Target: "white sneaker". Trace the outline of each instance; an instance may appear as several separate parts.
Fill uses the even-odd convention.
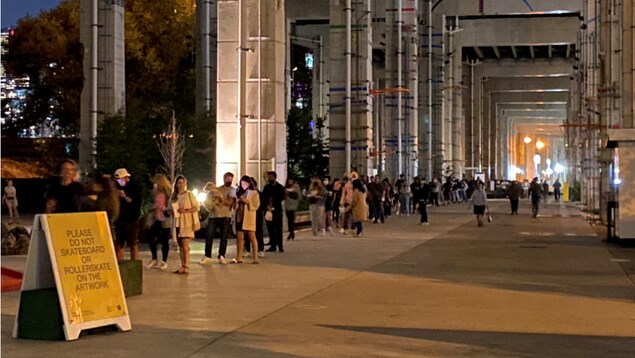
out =
[[[344,234],[345,233],[345,229],[341,228],[340,228],[339,232],[341,233],[339,234]]]
[[[158,266],[158,261],[156,260],[152,260],[146,267],[149,269],[153,268]]]
[[[162,270],[166,270],[168,268],[168,264],[165,262],[161,262],[158,267],[158,269]]]
[[[243,257],[247,258],[251,257],[251,252],[245,252],[243,255]]]
[[[343,234],[345,235],[349,235],[350,231],[349,233],[349,230],[344,230]]]
[[[227,263],[226,258],[225,260],[224,256],[220,256],[218,260],[219,262],[219,264],[226,265]]]
[[[260,258],[264,258],[265,257],[265,253],[263,251],[259,251],[258,253],[258,257]]]
[[[200,264],[203,265],[211,264],[213,260],[210,258],[205,256],[200,260]]]

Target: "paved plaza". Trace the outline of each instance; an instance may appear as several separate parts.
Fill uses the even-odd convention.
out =
[[[529,202],[521,201],[520,216],[508,215],[508,201],[492,201],[493,222],[479,229],[466,204],[429,209],[430,226],[419,226],[417,216],[391,218],[385,225],[366,223],[364,238],[340,236],[314,239],[310,232],[303,232],[292,242],[285,241],[285,253],[268,253],[259,265],[208,265],[193,264],[189,277],[156,270],[144,270],[144,295],[128,298],[133,331],[87,335],[74,342],[50,342],[11,339],[11,334],[18,305],[19,292],[2,293],[2,357],[349,357],[635,357],[635,249],[603,243],[573,205],[549,203],[538,220],[531,220]],[[2,257],[2,266],[22,270],[26,257]],[[203,254],[201,242],[193,245],[193,260],[197,263]],[[178,256],[171,252],[170,269],[178,269]],[[236,250],[232,239],[228,255],[230,259]],[[147,249],[142,253],[145,263],[150,258]]]

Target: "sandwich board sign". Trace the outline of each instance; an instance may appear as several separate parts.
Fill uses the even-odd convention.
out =
[[[131,324],[106,212],[85,212],[83,213],[53,214],[36,215],[33,224],[30,246],[23,281],[19,310],[13,332],[14,338],[32,338],[47,337],[47,332],[25,332],[26,317],[38,315],[43,322],[48,317],[42,317],[41,310],[36,313],[28,311],[35,305],[27,305],[29,295],[46,289],[56,291],[57,301],[53,304],[60,309],[44,310],[54,316],[61,310],[61,320],[64,338],[68,340],[77,340],[82,330],[112,325],[116,325],[120,331],[131,331]],[[40,300],[29,300],[35,302]]]

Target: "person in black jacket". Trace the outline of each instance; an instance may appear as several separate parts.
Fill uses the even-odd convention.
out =
[[[263,201],[267,206],[267,212],[271,212],[271,220],[266,221],[271,247],[265,251],[274,252],[277,250],[280,252],[284,252],[283,245],[283,232],[283,210],[282,203],[285,197],[286,192],[283,186],[277,182],[277,174],[273,171],[267,172],[268,182],[263,189],[262,193]]]
[[[116,170],[114,177],[117,183],[117,189],[120,199],[120,215],[115,223],[116,239],[116,252],[118,260],[124,260],[124,248],[127,244],[130,250],[130,260],[139,260],[138,234],[139,228],[138,224],[141,210],[141,193],[140,189],[135,182],[131,181],[131,176],[125,168],[121,168]]]

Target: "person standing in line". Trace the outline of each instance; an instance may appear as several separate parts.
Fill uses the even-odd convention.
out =
[[[519,199],[521,194],[522,189],[521,188],[519,184],[514,180],[513,180],[510,186],[507,190],[507,195],[510,201],[511,209],[511,215],[515,215],[518,214]]]
[[[440,194],[439,187],[440,187],[439,182],[436,178],[433,178],[430,185],[430,192],[431,204],[437,207],[439,207],[439,192]]]
[[[382,181],[383,189],[383,194],[382,198],[383,212],[382,212],[384,219],[389,219],[392,214],[392,210],[394,194],[394,191],[392,186],[387,178]]]
[[[529,181],[525,178],[523,181],[522,185],[523,193],[523,198],[528,198],[529,196],[530,185]]]
[[[538,181],[538,177],[535,177],[532,182],[529,189],[531,197],[532,207],[532,218],[537,219],[537,217],[539,210],[539,203],[540,205],[542,187]]]
[[[187,188],[187,179],[180,174],[176,179],[173,192],[171,198],[171,204],[175,221],[174,226],[176,230],[177,244],[178,242],[181,261],[181,268],[175,271],[176,274],[189,274],[190,251],[190,240],[195,237],[195,233],[200,227],[198,220],[199,205],[196,198]]]
[[[347,191],[347,187],[350,181],[349,177],[345,174],[342,178],[340,182],[340,188],[336,199],[339,203],[338,211],[339,213],[339,230],[341,234],[347,234],[349,228],[347,220],[347,214],[346,212],[351,203],[347,203],[346,198]]]
[[[263,194],[258,188],[258,184],[257,180],[253,177],[251,177],[252,182],[255,189],[258,193],[259,197],[260,205],[256,213],[256,229],[255,234],[257,245],[257,253],[258,257],[263,258],[265,257],[264,250],[265,243],[264,242],[264,235],[263,224],[265,220],[265,215],[267,211],[266,203],[263,199]],[[244,246],[245,250],[244,257],[252,257],[251,242],[248,240],[246,240]]]
[[[236,258],[232,259],[231,263],[238,264],[243,263],[243,252],[245,237],[246,233],[252,247],[257,249],[258,245],[255,233],[256,229],[256,214],[260,206],[260,195],[256,189],[253,179],[248,176],[244,176],[240,179],[238,191],[236,193],[238,198],[235,219],[237,243],[237,249]],[[259,264],[258,258],[254,255],[252,264]]]
[[[336,229],[340,229],[340,215],[342,214],[340,211],[340,205],[342,197],[342,180],[338,178],[334,180],[332,192],[333,190],[333,200],[332,204],[333,216],[333,222]]]
[[[421,190],[421,182],[419,176],[415,177],[412,184],[410,184],[411,193],[411,197],[412,201],[409,205],[409,208],[412,213],[414,213],[420,200]]]
[[[352,186],[353,184],[353,197],[350,208],[351,213],[352,217],[352,222],[356,230],[356,237],[363,237],[363,222],[368,220],[368,208],[366,198],[366,191],[363,185],[360,180],[354,180]]]
[[[293,178],[288,178],[285,187],[286,194],[285,195],[285,211],[287,219],[288,229],[289,235],[288,233],[287,241],[295,239],[295,222],[296,212],[298,208],[300,200],[300,189]]]
[[[124,260],[124,249],[126,245],[129,247],[131,260],[139,260],[138,236],[139,228],[139,219],[141,215],[141,191],[137,184],[131,180],[131,176],[125,168],[116,169],[114,176],[117,183],[117,187],[120,198],[120,214],[115,224],[116,236],[116,252],[118,260]]]
[[[429,197],[429,186],[424,178],[421,182],[421,186],[419,190],[418,203],[417,203],[420,214],[421,215],[420,220],[420,225],[428,225],[427,201]]]
[[[400,203],[400,212],[402,215],[409,216],[410,214],[410,200],[412,196],[410,185],[405,177],[401,182],[399,189]]]
[[[327,191],[318,177],[313,177],[310,184],[308,197],[311,216],[311,224],[313,236],[317,236],[320,235],[325,236],[326,232],[325,231],[325,204],[327,195]]]
[[[284,252],[283,245],[283,235],[282,231],[283,227],[283,213],[282,202],[285,197],[285,189],[281,184],[277,182],[277,174],[273,171],[267,172],[268,182],[263,189],[262,196],[267,206],[267,212],[271,212],[271,220],[266,222],[270,240],[271,247],[265,251],[275,252],[277,248],[280,253]]]
[[[82,200],[82,211],[103,211],[107,213],[111,234],[114,235],[114,224],[119,216],[120,206],[120,200],[119,195],[115,188],[115,184],[110,175],[104,175],[95,179],[90,179],[86,186],[86,196],[85,200]]]
[[[488,207],[487,197],[483,189],[483,184],[478,182],[476,189],[473,193],[469,201],[473,207],[473,211],[476,216],[477,222],[477,227],[483,227],[484,225],[483,218]]]
[[[554,197],[555,201],[558,202],[559,202],[561,195],[561,189],[562,185],[557,178],[553,185]]]
[[[149,243],[152,259],[146,268],[157,268],[165,271],[168,267],[167,263],[170,247],[170,237],[171,219],[168,213],[169,200],[171,188],[171,184],[165,175],[161,174],[156,174],[153,179],[153,198],[154,204],[152,211],[153,222],[150,228],[150,232]],[[158,262],[157,245],[161,243],[162,255],[162,260]]]
[[[10,178],[7,182],[7,185],[4,189],[3,201],[8,210],[9,214],[9,226],[15,223],[14,219],[19,219],[17,194],[16,189],[13,185],[13,182]]]
[[[219,234],[220,242],[217,257],[219,264],[227,264],[226,258],[227,240],[231,224],[231,220],[232,210],[236,201],[236,195],[235,190],[232,186],[233,178],[233,173],[225,173],[223,180],[223,186],[217,188],[214,183],[208,182],[203,190],[208,193],[203,204],[209,213],[204,253],[204,256],[199,263],[203,265],[213,262],[212,257],[213,240],[215,235]]]
[[[77,182],[78,176],[78,171],[76,162],[69,159],[64,159],[59,166],[60,179],[49,186],[45,195],[45,213],[68,213],[79,212],[81,208],[81,202],[84,195],[84,186]]]
[[[383,224],[385,221],[383,204],[384,194],[385,196],[384,186],[380,182],[379,176],[374,176],[372,182],[368,184],[367,188],[370,204],[370,208],[373,215],[373,223],[377,224],[380,220]]]
[[[343,228],[339,231],[345,235],[348,235],[352,227],[352,214],[350,208],[353,198],[353,182],[359,180],[359,177],[357,173],[353,171],[350,176],[350,180],[344,185],[342,199],[344,206],[343,224]]]
[[[325,207],[325,231],[332,235],[333,233],[333,209],[334,195],[333,188],[334,184],[331,181],[331,177],[328,175],[323,178],[322,183],[326,190]]]

